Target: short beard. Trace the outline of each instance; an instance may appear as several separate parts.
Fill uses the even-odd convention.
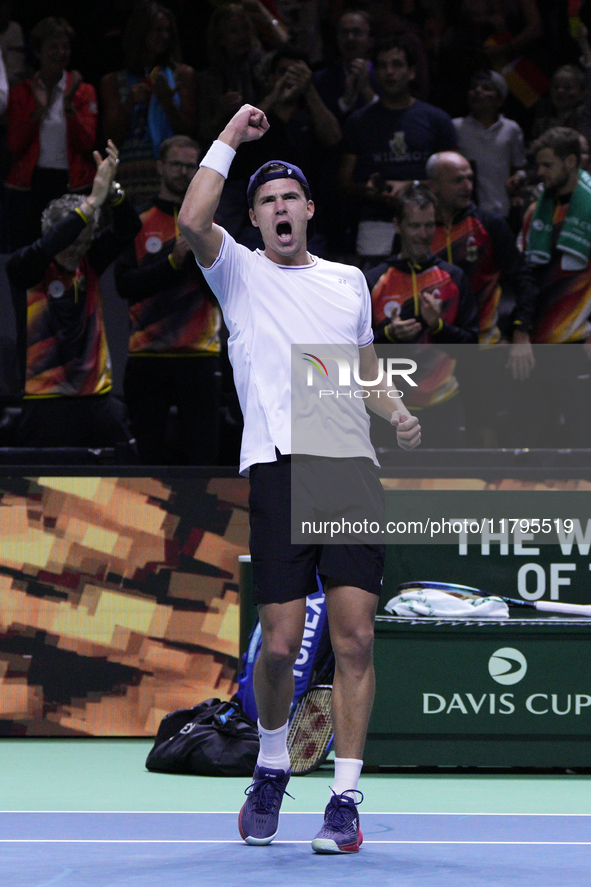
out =
[[[188,188],[188,182],[187,185],[177,186],[176,184],[167,182],[166,186],[169,192],[182,201],[185,195]]]
[[[565,173],[561,180],[546,188],[546,192],[552,195],[556,195],[560,190],[568,184],[569,178],[569,174]]]

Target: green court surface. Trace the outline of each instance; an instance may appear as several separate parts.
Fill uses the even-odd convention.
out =
[[[182,776],[149,773],[143,766],[152,742],[145,740],[52,739],[5,739],[0,740],[0,809],[4,811],[33,811],[226,812],[239,811],[249,779]],[[368,811],[398,813],[519,814],[591,814],[591,776],[576,774],[480,774],[443,771],[438,774],[423,774],[411,772],[363,775],[361,785],[366,798],[364,806]],[[305,777],[293,778],[289,788],[296,800],[286,799],[283,810],[298,813],[323,810],[328,797],[333,768],[326,765],[323,769]]]

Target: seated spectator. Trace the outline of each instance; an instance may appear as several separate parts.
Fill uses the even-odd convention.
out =
[[[157,167],[159,148],[163,141],[175,134],[193,135],[196,128],[196,112],[195,71],[181,62],[180,46],[174,14],[167,8],[154,0],[146,0],[138,4],[128,19],[124,35],[125,69],[105,75],[101,82],[101,95],[104,112],[104,135],[120,145],[121,157],[119,178],[135,208],[142,208],[152,201],[159,188],[159,176]]]
[[[314,83],[322,99],[331,112],[342,122],[352,111],[359,110],[377,100],[377,84],[369,56],[372,43],[369,16],[364,11],[352,10],[343,14],[337,25],[337,45],[339,56],[338,60],[314,74]]]
[[[415,57],[412,46],[392,38],[376,46],[374,61],[380,97],[378,101],[351,115],[345,124],[340,175],[340,184],[345,196],[360,203],[360,221],[358,227],[356,250],[367,266],[391,254],[394,231],[391,220],[396,197],[409,181],[425,179],[425,163],[432,153],[456,148],[457,138],[451,119],[444,111],[412,97],[411,88],[415,73]]]
[[[33,244],[14,253],[7,262],[6,271],[10,284],[17,326],[17,344],[24,397],[18,440],[20,445],[30,447],[113,447],[121,444],[128,445],[130,439],[123,406],[111,395],[112,381],[111,361],[103,323],[99,277],[139,232],[140,222],[114,177],[117,166],[117,149],[109,142],[105,159],[95,152],[97,167],[90,195],[86,197],[70,194],[51,202],[42,216],[43,236]],[[111,207],[113,224],[95,235],[100,209],[108,201]]]
[[[399,193],[394,208],[394,221],[400,240],[400,253],[365,274],[371,294],[375,343],[415,344],[419,370],[414,376],[419,386],[406,391],[405,404],[412,410],[419,409],[424,447],[453,447],[461,445],[462,410],[457,396],[459,387],[454,372],[454,359],[435,346],[443,344],[476,343],[478,327],[477,305],[463,270],[431,254],[431,245],[436,225],[435,216],[436,198],[425,185],[410,183]],[[403,356],[412,356],[406,348]]]
[[[525,177],[526,159],[523,134],[520,126],[514,121],[507,119],[500,112],[507,95],[507,86],[503,76],[493,71],[480,71],[474,76],[468,92],[468,104],[471,112],[467,117],[455,118],[453,122],[458,134],[458,149],[472,164],[476,174],[476,194],[478,206],[490,212],[507,219],[511,206],[509,191],[515,189]]]
[[[142,229],[131,246],[118,261],[115,274],[118,293],[129,302],[130,322],[129,355],[125,372],[124,391],[141,462],[148,465],[169,464],[218,465],[220,386],[220,312],[188,245],[178,230],[176,219],[186,191],[198,167],[199,151],[197,144],[187,136],[174,136],[162,143],[159,162],[161,185],[153,206],[141,215]],[[174,434],[169,433],[172,406],[177,410]]]
[[[30,34],[31,45],[39,61],[39,69],[32,77],[18,83],[10,91],[7,115],[7,145],[13,159],[6,183],[11,231],[10,238],[12,250],[31,243],[39,236],[41,213],[49,201],[66,192],[85,193],[92,185],[95,169],[91,154],[96,138],[97,116],[96,94],[93,86],[83,82],[79,72],[68,70],[74,31],[65,19],[50,17],[39,22]]]

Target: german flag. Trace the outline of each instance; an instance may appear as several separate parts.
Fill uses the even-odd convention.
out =
[[[511,92],[528,110],[550,88],[550,82],[548,78],[531,60],[524,56],[520,56],[510,61],[501,59],[498,68],[504,77]],[[490,36],[485,45],[494,46],[502,46],[511,40],[513,35],[509,32],[505,31]]]

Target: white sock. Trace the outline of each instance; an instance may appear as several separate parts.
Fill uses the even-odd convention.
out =
[[[335,794],[342,794],[351,791],[357,790],[363,762],[363,760],[343,758],[335,758],[335,778],[332,789]]]
[[[287,746],[288,721],[282,727],[272,730],[268,730],[262,727],[260,721],[257,722],[260,744],[259,754],[257,760],[257,765],[273,769],[280,769],[287,771],[290,767],[290,761]]]

